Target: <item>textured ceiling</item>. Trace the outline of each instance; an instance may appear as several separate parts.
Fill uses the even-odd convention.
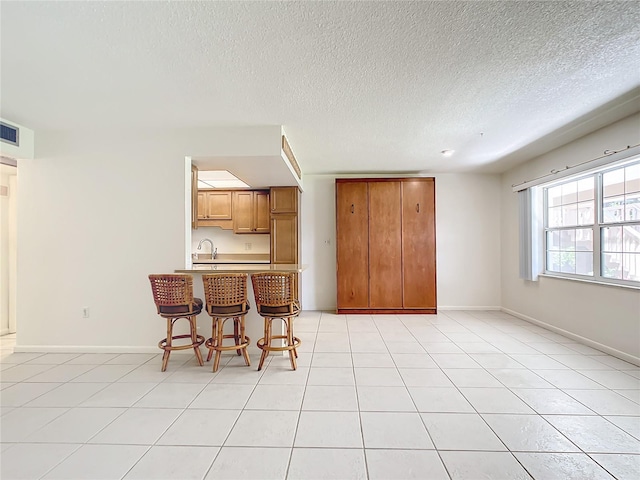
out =
[[[192,127],[226,125],[283,125],[304,173],[376,172],[498,171],[640,109],[640,3],[635,1],[380,2],[1,2],[0,7],[1,34],[0,115],[35,130],[131,127]],[[439,151],[453,148],[456,154],[445,160]]]

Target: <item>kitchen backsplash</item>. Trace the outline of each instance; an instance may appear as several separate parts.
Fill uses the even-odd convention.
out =
[[[192,231],[192,253],[209,253],[209,244],[203,244],[201,251],[197,251],[198,242],[205,238],[209,238],[213,243],[219,254],[235,254],[239,253],[246,254],[270,254],[270,235],[266,234],[235,234],[230,230],[224,230],[218,227],[201,227]],[[248,249],[246,244],[250,244],[250,249]]]

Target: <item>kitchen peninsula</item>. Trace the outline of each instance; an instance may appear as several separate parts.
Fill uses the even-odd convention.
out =
[[[197,208],[192,208],[191,254],[184,268],[178,268],[174,272],[194,275],[194,295],[205,302],[202,274],[216,273],[220,274],[229,273],[286,272],[301,273],[305,267],[300,264],[299,231],[300,226],[298,209],[300,190],[294,186],[263,188],[256,190],[239,189],[229,190],[193,190],[192,203]],[[252,284],[250,278],[247,287],[247,296],[251,309],[246,317],[246,334],[251,339],[249,353],[259,353],[256,341],[264,335],[263,320],[256,311]],[[204,310],[197,318],[199,333],[208,338],[211,327],[211,319]],[[297,296],[300,301],[300,275],[296,275],[296,286]],[[274,322],[274,329],[278,328],[278,322]]]

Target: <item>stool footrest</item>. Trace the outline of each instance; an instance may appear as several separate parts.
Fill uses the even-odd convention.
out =
[[[236,345],[231,345],[225,346],[221,345],[219,346],[214,343],[213,338],[206,339],[205,346],[210,349],[214,348],[217,350],[225,351],[236,350],[240,349],[245,348],[249,345],[251,340],[249,337],[245,336],[244,341]],[[235,339],[235,337],[232,333],[228,335],[224,335],[222,339]]]
[[[167,338],[163,339],[158,343],[158,347],[161,349],[170,351],[177,350],[191,349],[197,347],[201,345],[205,342],[205,338],[201,335],[197,335],[197,340],[195,343],[191,343],[184,345],[180,345],[176,346],[172,345],[167,347]],[[175,340],[186,339],[191,339],[191,335],[187,334],[185,335],[171,336],[172,343],[174,339]]]
[[[293,337],[293,344],[279,347],[271,346],[264,344],[265,339],[263,338],[259,339],[256,346],[262,350],[271,351],[286,351],[293,350],[299,347],[302,341],[297,337]],[[284,335],[276,335],[271,336],[271,340],[278,339],[288,340],[288,336]]]

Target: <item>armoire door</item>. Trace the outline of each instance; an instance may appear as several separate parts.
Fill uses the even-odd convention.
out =
[[[337,308],[367,308],[369,304],[368,259],[369,254],[368,247],[368,219],[367,182],[341,182],[337,181],[336,186],[336,237],[337,259]]]
[[[403,271],[403,300],[404,308],[436,308],[435,215],[435,184],[432,178],[419,179],[402,181],[402,233]]]
[[[371,308],[403,308],[402,280],[402,256],[401,185],[400,181],[369,181],[369,289],[370,299],[369,304]]]

